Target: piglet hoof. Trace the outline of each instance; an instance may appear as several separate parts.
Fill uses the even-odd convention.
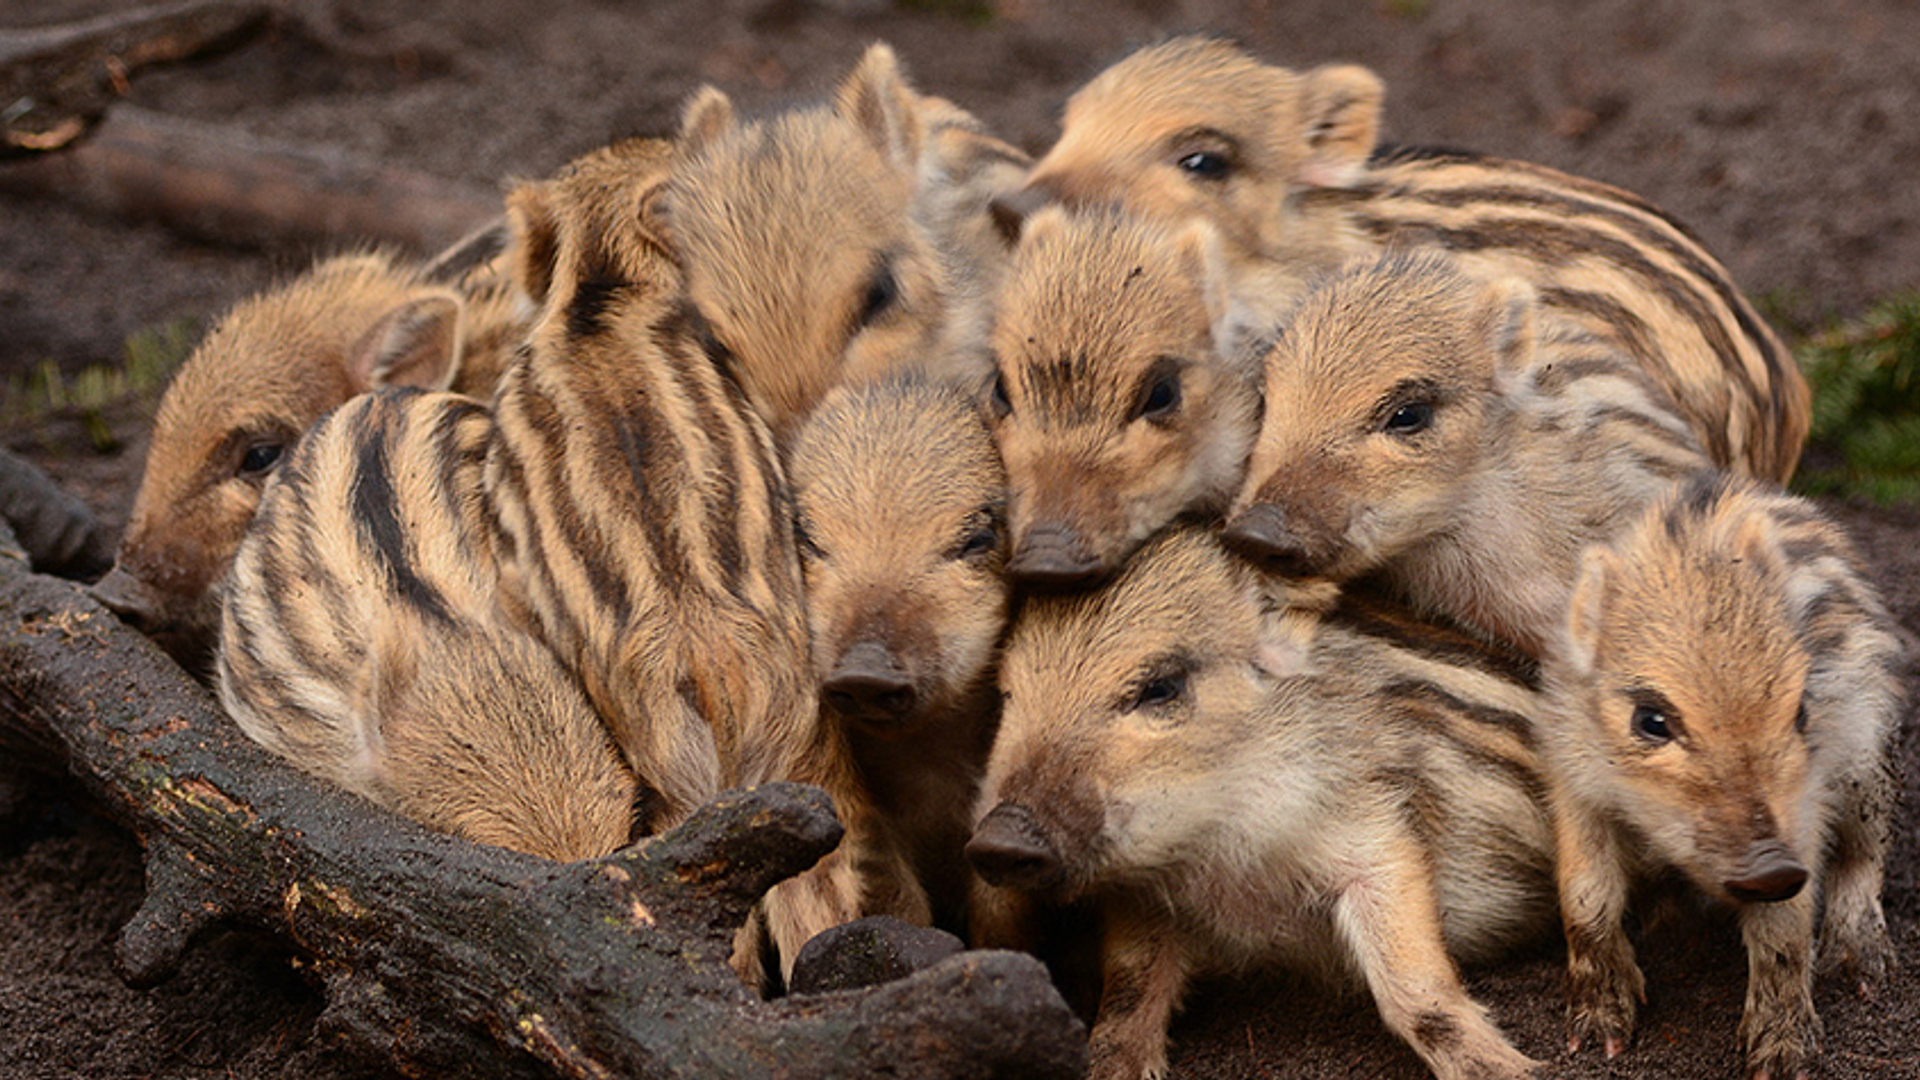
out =
[[[869,987],[903,978],[963,951],[964,945],[957,937],[940,930],[917,927],[891,916],[871,916],[825,930],[807,941],[796,958],[789,988],[793,994],[812,994]]]
[[[1630,966],[1631,977],[1608,977],[1604,970],[1589,971],[1586,978],[1575,977],[1572,981],[1568,1011],[1569,1053],[1577,1053],[1586,1045],[1599,1045],[1608,1061],[1616,1058],[1624,1051],[1635,1025],[1638,1003],[1644,996],[1644,979],[1636,966]]]
[[[1744,1049],[1748,1075],[1759,1080],[1782,1080],[1806,1076],[1818,1049],[1821,1025],[1808,994],[1787,994],[1772,1002],[1770,1007],[1756,1007],[1750,1002],[1740,1024],[1739,1039]]]
[[[1862,1001],[1873,1001],[1895,964],[1895,957],[1885,929],[1884,918],[1857,920],[1858,925],[1841,926],[1841,919],[1831,913],[1820,944],[1818,972],[1823,976],[1837,976],[1851,980],[1854,989]]]

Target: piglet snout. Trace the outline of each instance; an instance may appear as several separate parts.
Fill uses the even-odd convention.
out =
[[[891,723],[904,719],[917,704],[914,684],[893,653],[880,643],[862,642],[849,649],[835,669],[823,682],[822,690],[829,704],[842,715],[852,719],[872,722]]]
[[[965,849],[966,858],[989,883],[1004,887],[1041,891],[1056,887],[1064,881],[1065,871],[1058,854],[1046,833],[1028,809],[1017,804],[1001,802],[981,819]]]
[[[1774,837],[1758,841],[1749,848],[1736,875],[1723,883],[1728,893],[1741,902],[1778,902],[1790,899],[1800,891],[1809,876],[1807,869],[1784,843]]]
[[[1307,547],[1293,531],[1284,512],[1279,507],[1266,503],[1256,503],[1232,518],[1221,531],[1221,542],[1231,551],[1268,572],[1290,577],[1306,575],[1311,570],[1312,557]]]

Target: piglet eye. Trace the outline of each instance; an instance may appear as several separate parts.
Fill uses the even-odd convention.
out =
[[[1664,744],[1671,741],[1674,736],[1668,715],[1658,708],[1648,705],[1637,705],[1634,710],[1631,721],[1632,729],[1637,736],[1654,744]]]
[[[265,475],[280,461],[284,448],[283,444],[276,442],[256,442],[247,447],[240,460],[238,475],[249,478],[255,478]]]
[[[991,527],[983,527],[969,534],[959,547],[956,557],[970,559],[977,559],[992,553],[999,545],[999,532]]]
[[[899,293],[897,280],[889,268],[882,265],[869,283],[858,322],[863,327],[870,325],[894,305]]]
[[[1166,705],[1175,701],[1185,694],[1187,686],[1186,672],[1172,672],[1153,677],[1142,686],[1133,705],[1134,710]]]
[[[1431,402],[1417,401],[1402,405],[1391,414],[1384,423],[1382,430],[1389,434],[1400,436],[1409,436],[1426,430],[1432,425],[1434,411]]]
[[[1004,377],[996,370],[991,386],[990,403],[995,417],[1004,418],[1011,414],[1012,408],[1006,387]]]
[[[1221,180],[1229,173],[1230,163],[1226,155],[1209,151],[1197,151],[1186,155],[1178,159],[1177,166],[1183,171],[1194,178],[1206,180]]]
[[[803,557],[815,560],[824,559],[826,554],[816,541],[803,520],[796,518],[794,524],[794,532],[797,545]]]
[[[1181,404],[1181,379],[1178,359],[1170,357],[1162,357],[1154,363],[1142,385],[1133,413],[1134,419],[1144,419],[1157,424],[1166,424],[1172,421]]]

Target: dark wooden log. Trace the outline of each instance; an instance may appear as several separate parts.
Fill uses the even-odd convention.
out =
[[[87,132],[114,100],[126,93],[128,79],[143,66],[176,61],[238,43],[266,24],[269,10],[265,4],[198,0],[190,2],[111,13],[83,21],[40,28],[0,30],[0,158],[64,149]]]
[[[358,158],[336,150],[291,145],[255,138],[240,132],[122,105],[85,141],[61,153],[0,165],[0,191],[62,201],[108,216],[158,223],[197,240],[251,246],[348,238],[384,241],[419,251],[437,251],[484,227],[503,213],[500,193]]]
[[[614,1077],[1075,1077],[1085,1069],[1084,1033],[1033,959],[1013,953],[965,952],[882,987],[760,1002],[726,964],[735,931],[764,890],[831,850],[841,832],[823,792],[787,783],[727,794],[678,829],[599,860],[560,865],[430,832],[292,769],[244,739],[205,692],[157,649],[68,582],[31,573],[11,540],[0,544],[0,745],[65,759],[89,790],[140,834],[147,848],[147,899],[117,944],[125,976],[138,986],[167,978],[197,934],[217,923],[243,924],[284,937],[312,957],[330,998],[323,1025],[414,1075]]]

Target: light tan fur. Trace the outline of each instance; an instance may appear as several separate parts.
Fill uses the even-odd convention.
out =
[[[1003,720],[987,770],[970,857],[991,882],[1025,888],[1046,901],[1095,900],[1105,921],[1103,997],[1092,1035],[1093,1076],[1102,1080],[1163,1076],[1167,1024],[1191,977],[1272,963],[1367,985],[1385,1022],[1441,1077],[1521,1077],[1531,1070],[1460,984],[1454,961],[1484,961],[1552,927],[1552,834],[1532,745],[1538,701],[1529,666],[1369,601],[1270,593],[1258,575],[1226,554],[1207,532],[1175,527],[1148,543],[1109,585],[1090,593],[1030,596],[1015,623],[1002,666]],[[1039,861],[996,860],[1001,834]]]
[[[791,457],[814,662],[829,720],[845,726],[860,775],[882,818],[883,843],[875,852],[892,863],[863,875],[870,896],[864,910],[962,930],[969,878],[961,851],[971,827],[971,805],[998,715],[994,661],[1007,618],[1005,479],[994,445],[972,396],[957,388],[913,381],[890,381],[832,391],[801,430]]]
[[[1805,1073],[1816,1052],[1820,1026],[1812,999],[1815,906],[1825,903],[1820,959],[1872,987],[1892,959],[1880,897],[1892,799],[1887,746],[1903,715],[1902,651],[1889,618],[1841,531],[1803,499],[1723,475],[1701,474],[1680,485],[1617,539],[1586,554],[1564,632],[1546,665],[1555,713],[1543,743],[1560,830],[1560,888],[1568,945],[1571,1042],[1598,1039],[1611,1057],[1631,1034],[1644,983],[1622,924],[1633,882],[1668,867],[1737,910],[1749,957],[1749,983],[1739,1034],[1749,1075],[1785,1078]]]
[[[519,186],[509,194],[509,209],[522,223],[553,222],[552,265],[539,271],[545,302],[525,353],[501,380],[486,476],[502,544],[503,593],[579,678],[650,796],[648,830],[670,828],[724,788],[776,780],[816,783],[828,790],[849,833],[844,843],[811,871],[776,887],[765,903],[768,926],[786,968],[812,934],[858,915],[858,864],[872,820],[840,731],[821,722],[812,679],[790,495],[767,429],[706,345],[711,337],[685,296],[677,254],[658,228],[657,203],[678,150],[665,141],[635,139],[587,154],[550,181]]]
[[[1533,289],[1513,279],[1479,283],[1438,254],[1393,251],[1335,277],[1309,295],[1266,359],[1265,405],[1260,431],[1225,537],[1237,549],[1276,572],[1344,580],[1377,573],[1424,614],[1445,617],[1536,654],[1561,621],[1581,548],[1608,537],[1677,479],[1707,463],[1695,440],[1642,370],[1604,343],[1541,321]]]
[[[923,131],[917,191],[911,207],[912,218],[924,227],[945,262],[949,297],[944,338],[954,348],[972,350],[987,338],[995,297],[1010,262],[1010,245],[991,213],[993,200],[1021,187],[1033,160],[1022,151],[992,135],[980,120],[945,98],[909,92]]]
[[[497,576],[479,481],[491,423],[479,405],[457,395],[384,392],[358,396],[296,443],[264,492],[261,507],[235,558],[224,610],[219,663],[221,697],[243,732],[301,768],[442,831],[562,861],[605,855],[627,841],[636,786],[577,684],[540,642],[511,627],[494,604]]]
[[[1147,538],[1180,514],[1218,516],[1238,489],[1258,421],[1258,356],[1237,345],[1217,235],[1204,221],[1173,228],[1118,213],[1048,208],[1029,220],[999,299],[992,339],[997,372],[990,396],[994,431],[1008,470],[1014,554],[1010,570],[1016,579],[1053,584],[1086,584],[1110,574]]]
[[[1605,337],[1649,372],[1673,400],[1717,465],[1780,482],[1791,476],[1809,428],[1810,393],[1792,357],[1710,253],[1683,227],[1643,200],[1620,189],[1529,164],[1461,153],[1376,148],[1383,89],[1376,75],[1348,64],[1297,72],[1263,63],[1224,40],[1187,37],[1142,49],[1103,72],[1068,100],[1060,140],[1035,166],[1022,193],[1002,202],[1018,211],[1052,198],[1080,204],[1118,203],[1159,220],[1209,219],[1228,240],[1237,294],[1280,319],[1317,275],[1393,242],[1452,250],[1478,276],[1515,275],[1533,284],[1543,300],[1543,318]]]
[[[102,602],[161,642],[188,668],[207,668],[219,618],[218,588],[260,500],[262,487],[283,454],[312,423],[353,396],[382,385],[448,388],[484,399],[525,331],[528,312],[495,260],[468,267],[415,264],[380,251],[328,258],[286,285],[244,300],[225,315],[178,371],[160,403],[141,481],[114,568],[93,590]]]
[[[922,213],[963,243],[965,208],[984,208],[985,197],[969,188],[930,194],[926,186],[951,168],[987,168],[936,160],[949,150],[958,110],[945,103],[929,104],[907,87],[890,48],[875,44],[838,89],[833,106],[799,109],[764,121],[740,122],[725,95],[709,86],[695,95],[685,110],[676,165],[660,206],[665,228],[685,264],[688,296],[705,323],[710,341],[784,447],[821,396],[833,386],[911,370],[939,378],[983,379],[982,314],[962,308],[983,303],[985,290],[964,280],[965,259],[943,255]],[[929,147],[929,121],[942,125],[937,143]]]

